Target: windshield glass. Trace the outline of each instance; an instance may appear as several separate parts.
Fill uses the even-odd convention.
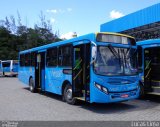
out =
[[[96,61],[94,65],[94,70],[96,74],[103,75],[133,75],[137,74],[137,71],[136,50],[132,48],[122,48],[102,46],[98,46],[97,49],[97,57]]]
[[[2,65],[4,67],[10,67],[10,63],[8,62],[3,62]]]

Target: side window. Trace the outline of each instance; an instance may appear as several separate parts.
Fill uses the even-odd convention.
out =
[[[30,66],[30,53],[26,53],[28,54],[25,54],[25,66]]]
[[[151,61],[150,52],[150,50],[146,49],[144,51],[145,57],[144,61],[145,65],[145,68],[148,69],[149,69]]]
[[[31,54],[31,66],[35,66],[36,58],[36,54],[37,53],[33,52]]]
[[[65,46],[59,47],[58,56],[59,54],[58,59],[58,65],[61,66],[72,66],[72,46],[70,45]]]
[[[46,61],[47,65],[48,66],[57,66],[58,63],[57,58],[57,48],[50,48],[52,49],[48,49],[47,52],[47,63]]]
[[[20,57],[20,66],[25,66],[25,54],[21,54]]]

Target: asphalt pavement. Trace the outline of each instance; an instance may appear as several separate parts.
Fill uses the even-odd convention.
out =
[[[16,78],[4,77],[0,77],[0,120],[5,120],[28,121],[135,121],[139,120],[152,121],[160,121],[160,105],[159,96],[155,96],[149,97],[144,100],[133,100],[125,102],[108,104],[90,104],[85,102],[81,102],[77,105],[70,105],[62,101],[60,96],[54,94],[48,93],[31,93],[27,86],[26,86]]]

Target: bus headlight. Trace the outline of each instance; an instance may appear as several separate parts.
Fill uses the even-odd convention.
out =
[[[107,94],[108,94],[108,89],[104,87],[102,87],[102,91]]]
[[[101,90],[101,85],[100,85],[96,83],[95,82],[95,86],[100,90]]]
[[[108,89],[103,86],[96,83],[95,84],[96,88],[97,88],[103,92],[107,94],[108,94]]]

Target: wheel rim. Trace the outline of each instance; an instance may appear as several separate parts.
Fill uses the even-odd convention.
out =
[[[30,82],[30,89],[32,92],[33,88],[33,84],[34,83]]]
[[[30,88],[31,92],[33,90],[33,86],[31,84]]]
[[[67,99],[70,100],[72,99],[72,90],[71,89],[67,89],[66,94]]]

